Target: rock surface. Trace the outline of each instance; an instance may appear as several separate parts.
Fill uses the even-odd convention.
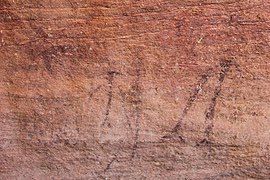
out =
[[[0,0],[0,149],[0,179],[185,179],[232,179],[237,178],[270,179],[270,173],[270,51],[269,43],[270,33],[270,0],[264,0],[122,0],[46,0],[42,1],[26,0]]]

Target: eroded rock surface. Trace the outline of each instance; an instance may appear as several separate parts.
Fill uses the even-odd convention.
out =
[[[270,19],[270,0],[178,0],[122,0],[73,0],[42,1],[0,0],[0,145],[0,179],[185,179],[229,179],[239,178],[270,179],[270,173],[270,89],[270,49],[269,45]]]

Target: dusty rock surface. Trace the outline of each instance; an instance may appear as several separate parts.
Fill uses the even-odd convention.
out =
[[[46,0],[42,1],[26,0],[0,0],[0,166],[0,179],[186,179],[270,179],[270,173],[270,50],[269,43],[270,33],[270,0],[98,0]]]

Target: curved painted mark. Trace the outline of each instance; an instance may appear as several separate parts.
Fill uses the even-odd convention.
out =
[[[113,163],[117,160],[117,156],[114,156],[111,160],[106,166],[106,167],[103,171],[103,173],[105,173],[109,170],[110,170]]]
[[[207,124],[205,130],[205,137],[200,143],[208,145],[209,144],[210,144],[209,140],[211,135],[213,132],[213,122],[215,111],[216,103],[221,91],[222,86],[224,82],[226,76],[231,67],[231,66],[235,66],[238,71],[240,71],[240,67],[237,63],[232,61],[233,60],[224,60],[220,62],[221,71],[219,74],[218,84],[216,88],[215,89],[214,94],[211,100],[209,107],[206,111],[205,116],[205,123]],[[192,94],[189,98],[182,113],[178,122],[168,135],[163,136],[162,139],[173,139],[182,142],[186,141],[185,140],[181,134],[182,125],[183,121],[188,113],[190,109],[198,97],[200,91],[203,87],[208,81],[208,79],[212,76],[213,72],[213,69],[209,69],[205,74],[203,74]]]
[[[207,72],[202,75],[196,86],[188,100],[177,123],[174,127],[169,134],[162,137],[164,139],[174,139],[183,142],[185,141],[183,137],[184,136],[178,133],[181,133],[182,127],[183,122],[190,109],[198,98],[199,94],[203,87],[208,81],[212,74],[212,69],[208,69]]]
[[[201,142],[205,144],[209,144],[212,133],[213,135],[214,119],[216,106],[218,97],[219,97],[222,89],[222,86],[224,83],[225,78],[232,65],[232,62],[228,60],[227,60],[220,63],[221,68],[221,72],[219,74],[219,78],[212,98],[208,109],[206,110],[205,115],[205,122],[206,126],[205,131],[205,137]]]

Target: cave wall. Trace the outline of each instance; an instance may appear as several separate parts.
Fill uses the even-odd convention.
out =
[[[92,0],[22,1],[0,0],[0,149],[0,179],[30,179],[159,179],[204,179],[241,178],[266,179],[270,177],[269,147],[270,143],[270,65],[269,30],[270,0],[204,0],[156,0]]]

